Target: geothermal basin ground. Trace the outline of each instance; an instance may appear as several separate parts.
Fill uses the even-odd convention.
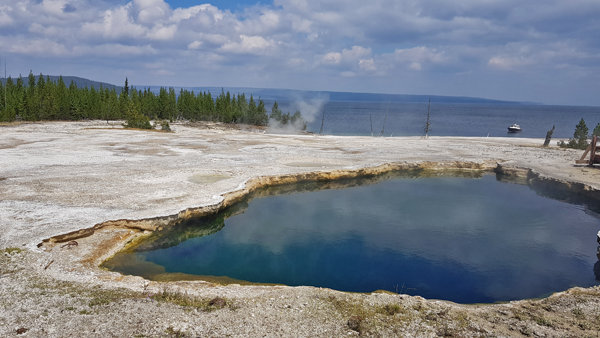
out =
[[[227,337],[338,337],[343,336],[424,337],[452,336],[457,337],[595,337],[600,330],[600,288],[573,288],[539,300],[523,300],[500,304],[465,305],[401,294],[383,293],[359,294],[312,287],[223,284],[194,280],[159,282],[103,270],[97,266],[125,246],[162,227],[170,226],[180,219],[212,213],[235,202],[257,187],[298,181],[331,180],[383,173],[393,170],[490,170],[532,183],[556,185],[600,201],[600,168],[573,164],[584,152],[555,147],[542,148],[543,139],[442,137],[356,137],[270,134],[269,130],[210,123],[173,123],[171,133],[123,129],[117,122],[87,121],[16,124],[0,126],[0,336],[36,337]]]

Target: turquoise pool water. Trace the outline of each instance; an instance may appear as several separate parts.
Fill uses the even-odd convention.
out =
[[[500,182],[495,175],[468,174],[476,177],[452,177],[406,173],[392,175],[387,179],[377,179],[305,184],[264,190],[254,197],[210,218],[189,220],[155,235],[133,250],[119,254],[104,265],[112,270],[151,278],[176,273],[209,276],[222,276],[258,283],[279,283],[289,285],[307,285],[357,292],[371,292],[380,289],[463,303],[491,302],[540,297],[575,286],[595,286],[594,265],[596,261],[596,234],[600,228],[600,216],[578,201],[573,204],[542,196],[528,186]]]

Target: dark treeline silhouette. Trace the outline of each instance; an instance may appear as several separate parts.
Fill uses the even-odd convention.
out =
[[[167,120],[183,119],[259,125],[268,125],[269,119],[264,102],[259,99],[257,104],[252,96],[247,100],[245,94],[232,95],[224,92],[214,99],[210,92],[195,93],[182,89],[177,97],[174,88],[160,88],[158,95],[148,89],[140,90],[129,88],[127,78],[123,89],[119,94],[115,89],[87,87],[79,89],[73,81],[67,86],[60,76],[56,82],[41,74],[36,78],[31,71],[27,78],[7,78],[4,86],[0,81],[0,121],[9,122],[19,119],[29,121],[54,120],[73,120],[90,119],[121,120],[128,119],[131,114],[142,114],[150,119]]]

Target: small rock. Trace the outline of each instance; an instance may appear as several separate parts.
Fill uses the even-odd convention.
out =
[[[347,324],[350,329],[355,331],[359,331],[360,329],[360,325],[363,319],[361,316],[354,316],[350,317]]]
[[[17,329],[16,332],[18,335],[26,333],[29,330],[26,328],[20,327],[22,328]]]
[[[225,299],[218,297],[215,298],[209,301],[209,306],[213,306],[220,309],[226,306],[226,302]]]

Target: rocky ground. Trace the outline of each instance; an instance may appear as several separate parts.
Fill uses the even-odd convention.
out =
[[[203,281],[155,282],[102,270],[97,266],[127,243],[184,216],[215,210],[257,186],[306,179],[332,179],[364,173],[372,174],[398,168],[498,170],[532,179],[550,180],[595,196],[600,188],[600,169],[574,165],[582,151],[540,147],[543,139],[430,137],[425,139],[406,137],[383,138],[304,135],[271,135],[268,130],[205,123],[172,125],[173,133],[128,130],[100,121],[0,125],[0,336],[49,337],[93,336],[106,337],[245,337],[314,336],[333,337],[358,335],[388,337],[512,337],[525,336],[560,337],[596,337],[600,331],[600,288],[571,289],[541,300],[523,300],[505,304],[464,305],[387,293],[358,294],[308,287],[220,285]],[[61,247],[74,239],[78,245]]]

